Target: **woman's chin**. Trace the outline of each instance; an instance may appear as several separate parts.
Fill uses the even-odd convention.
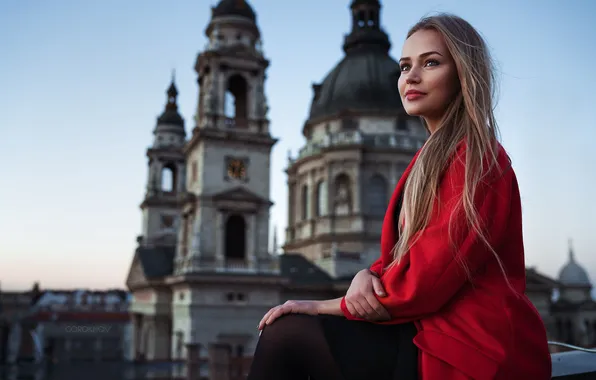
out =
[[[418,117],[422,117],[424,114],[422,107],[420,107],[417,105],[408,105],[404,104],[404,109],[409,116]]]

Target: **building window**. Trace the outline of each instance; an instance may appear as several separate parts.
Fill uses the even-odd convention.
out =
[[[348,118],[342,120],[342,129],[345,130],[350,130],[348,131],[357,130],[358,128],[358,120],[350,118]]]
[[[395,122],[395,130],[398,131],[408,131],[408,125],[407,121],[405,117],[399,117]]]
[[[316,196],[316,216],[322,216],[327,215],[327,202],[328,198],[327,187],[325,180],[321,180],[317,185]]]
[[[387,182],[383,176],[377,174],[372,177],[369,182],[368,188],[366,192],[367,194],[366,198],[368,203],[368,214],[376,216],[384,216],[388,201],[387,196],[388,191],[387,187]]]
[[[306,220],[310,219],[310,205],[308,192],[308,188],[307,184],[302,186],[301,201],[301,216],[302,220]]]

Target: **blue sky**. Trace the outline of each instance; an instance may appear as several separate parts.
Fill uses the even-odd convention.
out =
[[[0,279],[3,289],[28,289],[38,279],[43,287],[123,287],[141,225],[139,206],[143,196],[147,170],[145,151],[151,141],[156,118],[163,109],[172,69],[176,69],[180,108],[190,131],[198,96],[197,76],[193,69],[196,56],[206,43],[204,32],[214,1],[188,0],[104,0],[95,2],[74,0],[9,0],[0,2],[0,161],[4,164],[0,209]],[[593,113],[596,102],[596,52],[594,48],[596,3],[589,0],[559,1],[418,0],[412,1],[385,1],[381,20],[393,43],[391,54],[398,58],[407,29],[423,15],[446,10],[466,18],[484,34],[498,63],[501,89],[497,112],[505,147],[510,151],[519,179],[523,199],[527,264],[554,276],[567,259],[567,240],[572,237],[577,257],[596,280],[596,146],[596,123]],[[350,27],[349,0],[310,0],[292,1],[252,0],[263,36],[265,52],[271,62],[267,85],[273,134],[280,139],[273,152],[272,177],[272,225],[276,223],[281,237],[286,224],[287,195],[284,170],[288,150],[295,152],[305,142],[300,132],[311,100],[311,83],[320,81],[342,57],[341,44]]]

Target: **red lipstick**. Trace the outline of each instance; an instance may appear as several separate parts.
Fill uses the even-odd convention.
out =
[[[405,98],[409,101],[417,100],[425,95],[426,95],[426,93],[419,91],[411,89],[412,90],[408,90],[405,94]]]

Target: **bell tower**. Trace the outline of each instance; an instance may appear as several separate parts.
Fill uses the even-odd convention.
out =
[[[198,75],[199,93],[195,119],[196,125],[185,149],[188,171],[187,188],[189,195],[183,209],[182,226],[179,230],[176,269],[177,274],[206,271],[258,273],[273,270],[273,260],[269,250],[269,210],[272,205],[270,198],[270,152],[277,140],[271,136],[267,101],[264,88],[268,61],[263,54],[261,38],[254,11],[246,1],[223,0],[212,9],[212,17],[205,31],[208,41],[203,52],[198,55],[195,68]]]
[[[171,83],[167,91],[167,97],[165,109],[162,114],[158,117],[156,126],[153,132],[154,138],[152,145],[147,151],[148,163],[148,171],[146,191],[144,199],[140,206],[143,215],[142,228],[142,236],[138,239],[142,246],[174,246],[176,242],[176,231],[178,223],[182,197],[185,187],[185,160],[183,151],[186,135],[184,127],[184,121],[178,111],[177,100],[178,92],[174,82],[174,74]]]

